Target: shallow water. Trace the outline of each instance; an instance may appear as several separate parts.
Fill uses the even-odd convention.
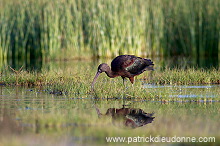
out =
[[[106,137],[130,137],[134,139],[138,137],[161,136],[172,137],[177,136],[181,137],[185,136],[194,137],[215,137],[215,144],[220,143],[220,126],[219,122],[220,116],[220,102],[183,102],[170,102],[138,101],[123,99],[96,99],[94,95],[90,94],[85,97],[76,96],[72,97],[55,95],[42,88],[8,87],[0,86],[0,145],[82,145],[86,144],[91,145],[100,145],[107,144]],[[189,98],[207,93],[203,96],[215,96],[216,91],[220,88],[218,85],[186,86],[166,86],[144,85],[145,88],[151,89],[155,92],[161,92],[166,90],[172,94],[166,95],[171,97],[177,95],[181,98]],[[125,142],[107,143],[113,145],[118,144],[128,144],[128,139]],[[138,144],[145,144],[147,143],[139,140]],[[132,142],[129,144],[137,144],[137,142]]]
[[[169,94],[168,96],[172,98],[172,97],[185,98],[200,98],[205,99],[212,98],[212,99],[212,103],[214,100],[213,99],[219,99],[219,94],[218,94],[220,90],[220,85],[174,85],[158,85],[148,84],[144,84],[143,87],[151,91],[156,92],[159,94],[161,93],[168,92]]]
[[[213,144],[220,144],[220,126],[219,122],[220,116],[220,106],[219,97],[220,85],[195,85],[183,86],[146,84],[139,80],[136,81],[143,83],[143,89],[159,98],[156,100],[136,97],[134,98],[124,98],[123,93],[116,93],[117,98],[110,95],[106,98],[99,95],[99,97],[95,94],[86,92],[68,95],[55,92],[48,87],[27,88],[18,86],[0,86],[0,145],[65,145],[101,145],[106,144],[111,145],[128,144],[128,137],[134,140],[130,145],[135,145],[156,144],[143,141],[135,142],[135,138],[140,137],[146,138],[150,136],[155,137],[161,136],[168,137],[173,137],[175,136],[182,137],[186,136],[191,137],[214,137],[216,142]],[[74,75],[74,71],[76,70],[85,74],[85,70],[94,70],[100,62],[72,61],[74,62],[58,62],[50,64],[41,68],[43,70],[64,70],[69,72]],[[106,138],[110,137],[124,137],[127,139],[123,142],[107,142]],[[167,145],[172,143],[162,143]],[[155,64],[158,64],[156,59]],[[192,101],[195,97],[195,102]],[[166,101],[161,100],[166,98]]]

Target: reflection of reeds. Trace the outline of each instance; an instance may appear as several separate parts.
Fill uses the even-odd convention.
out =
[[[220,8],[220,1],[212,0],[186,0],[182,1],[172,0],[140,0],[136,1],[130,0],[123,0],[119,1],[109,0],[93,0],[89,1],[85,0],[74,0],[70,1],[64,0],[59,0],[55,1],[49,0],[42,0],[38,1],[32,0],[9,0],[11,1],[2,0],[0,7],[0,60],[10,59],[17,60],[26,60],[26,63],[30,62],[30,59],[37,58],[43,59],[76,57],[83,56],[115,56],[119,54],[133,54],[145,56],[162,56],[183,55],[195,57],[214,56],[218,56],[220,39],[219,35],[220,27],[219,19]]]

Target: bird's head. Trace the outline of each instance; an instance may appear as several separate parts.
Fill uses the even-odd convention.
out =
[[[98,69],[97,74],[99,72],[100,73],[108,71],[110,68],[106,63],[103,63],[98,66]]]
[[[103,63],[99,65],[98,68],[97,72],[94,78],[91,86],[93,91],[94,91],[94,85],[96,81],[96,80],[100,74],[100,73],[108,71],[110,68],[106,63]]]

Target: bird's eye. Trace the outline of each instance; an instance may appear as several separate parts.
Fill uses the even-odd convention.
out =
[[[101,68],[100,70],[99,68],[98,72],[102,72]]]

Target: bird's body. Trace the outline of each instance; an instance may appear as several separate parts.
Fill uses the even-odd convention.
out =
[[[133,85],[134,80],[134,76],[138,75],[142,73],[147,70],[153,70],[153,63],[150,59],[146,59],[132,55],[119,55],[121,56],[117,56],[111,63],[111,68],[106,64],[104,63],[99,65],[97,73],[94,79],[92,85],[92,89],[93,87],[95,82],[100,73],[104,72],[106,73],[108,77],[113,78],[119,76],[123,77],[123,81],[125,77],[129,78],[129,79]]]

